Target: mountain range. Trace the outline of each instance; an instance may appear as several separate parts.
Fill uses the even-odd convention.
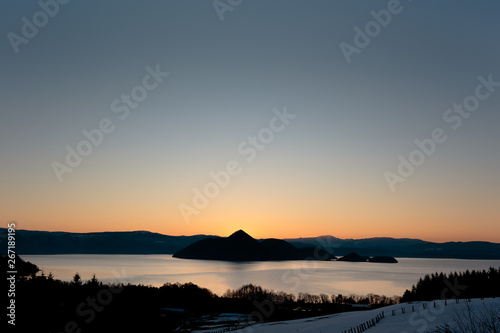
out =
[[[186,247],[200,240],[220,237],[211,235],[171,236],[145,231],[80,233],[16,230],[16,253],[21,255],[26,254],[173,254]],[[429,242],[417,239],[397,238],[342,239],[331,236],[321,236],[306,238],[283,239],[298,248],[305,248],[309,247],[326,249],[335,256],[345,256],[353,251],[362,256],[386,256],[416,258],[446,258],[469,259],[500,259],[500,243],[495,243],[478,241],[468,242],[449,242],[441,243]],[[0,227],[0,253],[6,254],[7,229]]]

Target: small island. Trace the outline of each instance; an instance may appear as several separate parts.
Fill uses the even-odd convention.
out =
[[[398,262],[394,257],[388,256],[378,256],[372,257],[362,256],[356,253],[352,252],[345,256],[338,259],[336,260],[338,261],[355,262],[362,262],[383,263],[398,263]]]
[[[395,257],[387,256],[375,256],[377,257],[373,257],[368,260],[369,262],[380,263],[398,263],[397,259],[393,258]]]

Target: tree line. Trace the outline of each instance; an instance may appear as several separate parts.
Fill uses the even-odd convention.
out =
[[[487,270],[477,271],[476,270],[461,272],[453,272],[446,274],[442,272],[424,276],[424,278],[420,278],[416,285],[413,285],[410,290],[406,290],[401,299],[401,302],[420,301],[428,301],[438,299],[465,298],[473,298],[496,297],[500,297],[500,268],[491,267]]]
[[[372,294],[366,295],[318,294],[300,293],[294,294],[266,289],[249,283],[237,289],[230,289],[221,295],[191,283],[166,283],[159,287],[140,284],[104,283],[95,276],[85,282],[77,272],[71,281],[62,281],[55,278],[51,273],[47,275],[34,265],[19,260],[21,270],[16,282],[17,328],[23,331],[81,333],[86,332],[132,331],[169,332],[183,328],[189,329],[189,323],[207,314],[224,313],[237,313],[249,315],[245,321],[275,321],[317,316],[349,311],[380,307],[401,302],[424,301],[446,298],[475,298],[500,296],[500,269],[491,268],[488,270],[445,273],[434,273],[419,279],[417,283],[401,297],[389,297]],[[259,311],[264,311],[265,316],[259,315]]]
[[[189,322],[209,313],[235,313],[248,314],[244,321],[248,323],[261,321],[258,316],[253,315],[264,301],[272,303],[272,311],[266,313],[265,320],[270,321],[295,319],[363,309],[351,307],[354,304],[370,305],[374,307],[397,303],[399,299],[375,295],[313,295],[306,293],[292,294],[265,289],[259,286],[249,284],[234,290],[229,290],[220,296],[205,288],[200,287],[192,283],[166,283],[159,287],[140,284],[104,283],[95,276],[84,282],[79,274],[75,274],[72,281],[62,281],[55,278],[51,273],[47,275],[43,272],[18,277],[16,300],[18,307],[17,329],[25,331],[50,332],[68,332],[72,333],[91,332],[127,331],[168,332],[181,327],[189,328]]]

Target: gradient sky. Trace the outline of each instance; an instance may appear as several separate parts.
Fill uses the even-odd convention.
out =
[[[455,130],[442,118],[447,110],[475,93],[479,75],[500,82],[500,1],[401,1],[399,14],[393,14],[389,23],[347,62],[339,45],[343,42],[354,45],[355,27],[363,28],[374,19],[370,12],[388,9],[388,1],[337,1],[245,0],[225,13],[222,22],[211,1],[90,1],[70,1],[15,52],[8,33],[22,34],[23,16],[31,22],[42,7],[34,1],[5,1],[0,4],[0,96],[0,224],[16,221],[18,229],[82,232],[117,230],[146,230],[173,235],[210,234],[227,235],[240,228],[257,237],[302,237],[330,234],[344,239],[382,236],[419,238],[434,241],[482,240],[500,242],[500,86]],[[448,137],[406,180],[391,190],[383,174],[397,171],[399,154],[407,158],[417,147],[414,141],[429,138],[434,128],[442,128]],[[51,164],[56,161],[64,164],[67,146],[74,148],[85,138],[81,131],[97,128],[103,118],[109,118],[115,127],[71,173],[65,173],[60,183]],[[194,188],[202,190],[211,180],[209,173],[223,170],[231,159],[238,162],[242,171],[186,224],[178,205],[193,206]],[[157,67],[170,74],[123,120],[110,108],[113,101],[142,83],[148,67]],[[269,125],[274,109],[284,110],[297,116],[250,162],[237,150],[240,144]]]

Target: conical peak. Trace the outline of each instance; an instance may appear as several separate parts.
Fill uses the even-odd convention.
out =
[[[253,241],[253,238],[244,231],[240,229],[229,236],[228,238],[233,239],[252,239]]]

